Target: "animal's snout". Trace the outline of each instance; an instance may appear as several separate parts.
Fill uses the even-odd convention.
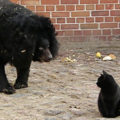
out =
[[[46,61],[48,61],[48,62],[53,59],[53,57],[49,49],[46,49]]]
[[[53,57],[49,49],[47,51],[47,60],[49,61],[53,59]]]
[[[48,60],[52,60],[53,58],[52,54],[50,53],[48,57]]]

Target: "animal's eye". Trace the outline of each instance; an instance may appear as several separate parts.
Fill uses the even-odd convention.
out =
[[[41,48],[40,46],[39,50],[43,50],[42,46]]]

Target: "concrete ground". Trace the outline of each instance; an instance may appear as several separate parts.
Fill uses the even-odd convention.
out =
[[[8,95],[1,93],[0,96],[0,120],[107,120],[101,116],[98,110],[97,105],[97,100],[100,89],[96,85],[97,79],[102,72],[104,70],[113,75],[116,81],[120,84],[120,47],[119,40],[116,39],[112,41],[102,41],[94,40],[83,42],[76,41],[72,42],[60,40],[61,45],[59,55],[56,60],[52,61],[49,63],[43,63],[33,62],[31,68],[29,79],[29,87],[24,89],[16,90],[16,94]],[[117,56],[117,59],[113,61],[104,61],[95,57],[97,51],[101,52],[103,57],[104,56],[112,53]],[[7,65],[6,70],[8,78],[11,83],[14,83],[16,78],[16,73],[15,68],[11,67],[12,66]],[[69,58],[74,61],[66,62],[66,57],[70,57]],[[120,117],[112,119],[108,119],[111,120],[120,120]]]

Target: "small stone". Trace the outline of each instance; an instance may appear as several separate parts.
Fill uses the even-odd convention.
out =
[[[58,120],[55,118],[45,118],[45,120]]]
[[[49,115],[54,116],[62,113],[64,111],[56,110],[48,110],[44,112],[45,115]]]
[[[85,113],[79,109],[73,108],[71,108],[71,112],[75,115],[81,116]]]
[[[60,117],[62,120],[71,120],[73,116],[71,113],[67,113],[63,115]]]
[[[105,118],[98,118],[95,120],[105,120]],[[110,120],[110,118],[108,119]]]
[[[75,119],[73,120],[90,120],[88,118],[84,117],[79,117]]]
[[[23,94],[15,93],[17,94],[12,94],[11,97],[15,98],[19,98],[24,97],[29,95],[27,94]]]

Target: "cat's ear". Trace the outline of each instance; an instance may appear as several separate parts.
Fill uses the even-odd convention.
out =
[[[99,75],[103,76],[103,74],[101,74]]]
[[[101,80],[105,78],[105,75],[104,74],[100,74],[100,76]]]
[[[105,76],[109,74],[107,72],[103,70],[103,75]]]

